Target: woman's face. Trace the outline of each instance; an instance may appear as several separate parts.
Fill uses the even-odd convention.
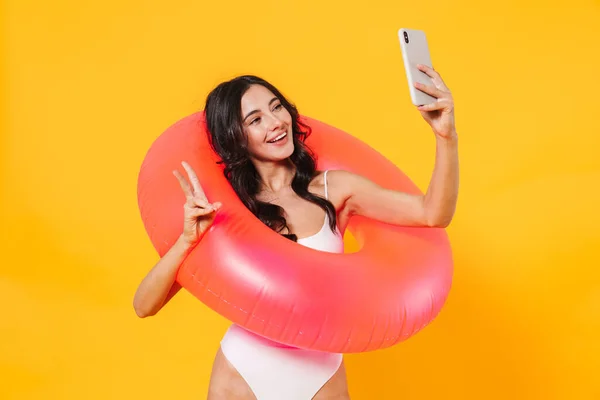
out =
[[[260,85],[252,85],[241,98],[242,126],[248,141],[248,149],[252,158],[261,161],[280,161],[290,157],[294,150],[292,126],[292,118],[290,114],[277,97],[268,89]]]

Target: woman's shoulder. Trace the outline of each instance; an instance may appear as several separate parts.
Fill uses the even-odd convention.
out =
[[[326,182],[328,186],[331,185],[331,180],[339,180],[339,176],[343,176],[344,170],[335,170],[332,169],[328,170],[317,170],[314,175],[309,185],[324,186]]]
[[[309,183],[309,189],[313,192],[322,192],[324,187],[325,181],[324,174],[325,176],[325,171],[321,170],[317,170]]]
[[[330,169],[326,170],[320,170],[316,172],[311,182],[310,186],[318,190],[324,191],[325,184],[330,194],[334,192],[339,196],[344,197],[352,187],[352,183],[358,175],[356,175],[346,170],[338,169]]]
[[[323,170],[317,171],[312,181],[313,182],[318,185],[323,185],[327,183],[328,187],[333,185],[335,186],[344,185],[359,176],[349,171],[341,169],[329,169],[327,170]]]

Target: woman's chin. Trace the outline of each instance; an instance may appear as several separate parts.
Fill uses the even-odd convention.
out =
[[[287,146],[281,148],[276,151],[271,151],[266,158],[267,159],[272,162],[282,162],[290,158],[293,153],[294,149],[293,143],[292,142],[290,146],[285,145]]]

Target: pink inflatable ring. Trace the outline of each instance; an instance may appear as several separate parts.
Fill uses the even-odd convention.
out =
[[[184,159],[194,168],[209,201],[219,201],[223,204],[209,230],[178,270],[177,281],[203,303],[232,322],[258,334],[287,345],[324,351],[346,353],[371,351],[391,346],[410,337],[431,322],[442,308],[451,287],[453,265],[450,244],[444,229],[393,226],[361,217],[352,217],[348,227],[361,246],[356,253],[337,254],[318,251],[293,242],[268,228],[243,205],[223,175],[222,167],[209,145],[203,113],[199,112],[182,119],[160,135],[150,148],[141,167],[138,183],[138,203],[145,228],[160,257],[165,254],[182,233],[184,194],[172,173]],[[303,116],[302,121],[311,127],[313,132],[305,141],[318,157],[318,169],[343,169],[360,174],[385,187],[420,194],[416,186],[394,165],[367,145],[340,130]]]

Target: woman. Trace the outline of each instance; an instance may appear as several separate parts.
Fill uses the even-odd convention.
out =
[[[417,107],[436,136],[436,160],[432,179],[425,195],[414,195],[386,189],[361,176],[341,170],[316,171],[315,162],[304,141],[308,130],[298,120],[298,111],[277,89],[267,82],[254,76],[242,76],[219,85],[208,95],[205,110],[211,145],[225,165],[225,174],[241,200],[263,223],[293,241],[322,251],[343,252],[342,233],[352,215],[359,215],[397,225],[443,227],[450,223],[455,209],[458,187],[458,166],[457,143],[452,96],[438,73],[424,65],[418,67],[431,77],[434,85],[416,87],[438,99],[434,103]],[[289,400],[350,399],[342,355],[294,348],[279,344],[232,325],[224,337],[215,358],[209,388],[208,399],[284,399]],[[184,228],[180,238],[144,278],[135,294],[134,307],[139,317],[155,315],[181,287],[175,280],[177,269],[210,226],[221,203],[209,203],[191,166],[183,162],[189,181],[179,171],[174,171],[187,200],[184,206]]]

